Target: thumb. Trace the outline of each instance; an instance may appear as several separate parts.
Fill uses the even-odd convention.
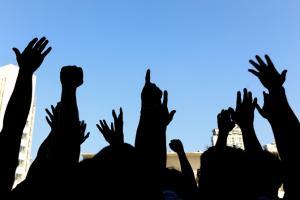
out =
[[[12,48],[12,50],[13,50],[15,54],[17,59],[19,58],[21,54],[19,50],[16,48]]]
[[[265,114],[262,108],[257,104],[255,104],[256,109],[257,109],[260,114],[260,115],[264,117],[265,115],[263,114]]]
[[[172,110],[169,115],[169,122],[171,122],[176,112],[176,110]]]
[[[283,72],[281,74],[281,79],[282,83],[284,83],[286,79],[287,70],[283,70]]]

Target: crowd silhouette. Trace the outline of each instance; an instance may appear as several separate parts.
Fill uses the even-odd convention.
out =
[[[124,141],[123,122],[123,111],[121,107],[118,112],[112,110],[113,122],[109,123],[105,120],[100,120],[96,126],[109,145],[99,151],[94,157],[80,161],[80,146],[90,135],[86,131],[86,122],[80,120],[76,97],[77,88],[83,84],[83,70],[76,66],[66,66],[61,68],[60,77],[62,89],[60,102],[46,110],[47,115],[46,120],[52,130],[40,146],[36,158],[32,163],[25,180],[13,188],[21,139],[32,100],[32,75],[40,66],[51,49],[46,38],[42,36],[41,40],[35,37],[21,53],[17,48],[13,48],[19,67],[19,71],[13,92],[7,106],[0,135],[0,152],[1,156],[0,173],[0,198],[4,199],[17,198],[63,198],[122,199],[208,200],[246,199],[253,200],[268,200],[279,199],[278,191],[282,184],[285,192],[284,199],[298,199],[297,191],[299,168],[297,144],[299,140],[300,127],[298,119],[289,105],[283,85],[285,81],[287,69],[280,73],[276,69],[269,56],[265,55],[265,61],[259,56],[255,56],[256,60],[249,60],[254,69],[249,69],[250,73],[257,77],[266,90],[263,92],[264,100],[263,106],[258,105],[257,98],[253,98],[251,92],[245,88],[242,93],[238,90],[236,100],[236,107],[224,109],[217,115],[217,122],[219,130],[219,135],[215,146],[209,148],[201,155],[201,166],[195,179],[192,168],[186,156],[182,142],[177,139],[171,140],[169,145],[172,150],[177,153],[182,171],[166,167],[167,146],[166,135],[167,127],[171,123],[176,111],[168,109],[168,92],[161,90],[158,86],[151,82],[150,70],[146,71],[145,84],[141,93],[141,105],[140,118],[137,128],[134,146]],[[254,113],[255,109],[269,122],[272,128],[278,151],[278,156],[266,151],[262,147],[256,135],[254,125]],[[236,124],[241,128],[245,148],[241,149],[227,146],[227,136]]]

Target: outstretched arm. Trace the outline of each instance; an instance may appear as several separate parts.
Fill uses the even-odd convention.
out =
[[[298,188],[297,184],[293,184],[297,182],[297,180],[292,180],[299,175],[298,170],[293,170],[299,168],[299,160],[297,154],[295,157],[295,152],[297,152],[300,130],[300,126],[299,121],[295,114],[289,105],[287,99],[283,85],[285,81],[287,69],[280,73],[278,72],[275,67],[268,55],[265,56],[266,62],[265,62],[258,56],[256,56],[257,62],[250,60],[250,62],[256,70],[252,69],[249,69],[250,72],[259,78],[264,87],[268,90],[269,93],[264,92],[264,104],[263,108],[257,105],[257,108],[261,115],[268,120],[272,127],[275,139],[279,154],[285,166],[287,177],[284,185],[285,189],[285,195],[289,198],[298,196]]]
[[[287,70],[285,70],[280,74],[276,69],[274,65],[268,55],[265,55],[266,63],[258,56],[256,56],[257,62],[250,60],[250,63],[254,66],[256,70],[252,69],[248,70],[256,76],[257,76],[265,88],[268,89],[269,93],[264,92],[264,105],[262,109],[257,104],[257,108],[261,115],[269,121],[272,127],[278,150],[282,160],[286,162],[291,159],[296,158],[291,157],[293,150],[297,146],[293,141],[298,141],[300,129],[299,121],[290,106],[289,106],[283,85],[285,81]]]
[[[167,107],[168,99],[168,94],[165,90],[164,95],[163,103],[161,102],[162,92],[155,84],[151,83],[150,78],[150,70],[147,70],[144,87],[141,95],[142,103],[139,125],[138,125],[135,142],[135,146],[138,153],[142,158],[145,164],[148,168],[151,175],[149,178],[153,179],[157,186],[160,184],[163,173],[166,167],[166,132],[167,126],[171,121],[176,111],[169,112]]]
[[[177,153],[177,154],[179,158],[181,169],[182,174],[186,177],[187,180],[190,185],[189,189],[190,188],[192,192],[196,190],[197,186],[197,184],[194,175],[193,170],[189,162],[185,153],[184,148],[182,142],[178,139],[173,139],[169,144],[170,148]]]
[[[83,82],[83,72],[81,68],[76,66],[66,66],[61,69],[60,77],[62,88],[59,116],[58,125],[59,129],[56,134],[59,136],[57,140],[57,145],[61,147],[56,149],[62,149],[68,156],[70,164],[78,162],[79,158],[80,151],[81,137],[78,130],[80,124],[79,120],[79,116],[77,104],[77,100],[76,95],[77,89]],[[66,160],[65,156],[60,159]],[[58,156],[62,153],[57,152]]]
[[[13,92],[8,103],[4,117],[3,126],[0,137],[0,153],[3,161],[0,167],[0,193],[7,192],[11,190],[14,180],[15,171],[18,164],[18,157],[21,139],[30,108],[32,96],[32,76],[42,63],[47,54],[51,51],[51,46],[44,51],[48,43],[47,39],[44,37],[39,40],[36,38],[31,41],[21,54],[17,48],[13,48],[16,56],[19,67],[19,71]]]
[[[140,153],[146,158],[148,159],[150,158],[156,161],[151,163],[159,163],[160,169],[164,169],[166,166],[166,130],[168,125],[172,120],[176,110],[169,112],[168,107],[168,95],[167,91],[164,91],[163,98],[163,102],[161,103],[162,92],[155,84],[150,82],[150,70],[147,70],[144,87],[141,95],[142,99],[142,105],[140,119],[136,135],[135,146]]]

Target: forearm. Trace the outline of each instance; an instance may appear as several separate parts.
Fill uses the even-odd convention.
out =
[[[226,147],[227,143],[227,139],[228,133],[223,133],[223,132],[221,129],[218,135],[217,142],[216,140],[216,145],[214,145],[218,148],[221,148],[222,149]]]
[[[25,126],[28,115],[30,109],[32,97],[32,74],[24,72],[20,69],[16,80],[15,86],[9,101],[4,115],[3,124],[3,134],[9,134],[9,136],[13,136],[14,137],[9,137],[10,139],[15,138],[16,134],[19,133],[18,137],[22,136],[22,132]]]
[[[3,123],[3,127],[1,133],[1,144],[0,149],[2,160],[5,164],[1,166],[0,175],[0,182],[1,187],[9,186],[7,188],[1,188],[0,190],[10,190],[12,186],[14,179],[14,175],[16,168],[18,165],[18,157],[21,139],[28,115],[30,109],[32,94],[32,74],[26,74],[20,70],[16,82],[15,87],[12,94],[7,106],[4,117]]]
[[[261,152],[263,150],[259,141],[255,133],[255,131],[253,125],[250,125],[246,127],[241,127],[241,128],[243,135],[243,140],[245,148],[246,151],[251,152],[258,153],[256,152]]]
[[[299,121],[295,114],[289,105],[285,92],[284,88],[282,88],[274,92],[270,93],[273,101],[275,105],[272,113],[270,118],[268,119],[271,125],[277,145],[279,153],[283,160],[287,160],[288,155],[292,154],[297,147],[297,141],[299,141],[300,127]]]
[[[191,189],[193,190],[197,188],[197,184],[194,176],[193,170],[189,162],[185,153],[186,152],[178,152],[179,161],[180,161],[181,170],[182,174],[186,177],[188,181],[191,185],[192,188]]]
[[[139,123],[136,136],[135,145],[137,151],[147,164],[151,166],[152,171],[156,173],[160,173],[163,164],[162,161],[162,150],[161,146],[163,142],[161,138],[162,131],[159,119],[159,113],[157,109],[142,109]]]
[[[160,141],[159,147],[160,161],[159,160],[160,164],[161,170],[164,170],[166,167],[167,159],[167,155],[166,138],[166,130],[167,128],[165,126],[163,127],[162,128],[159,141]]]
[[[79,121],[79,116],[77,104],[76,92],[76,88],[68,88],[64,87],[62,88],[61,101],[61,114],[60,112],[62,123],[63,123],[67,126],[71,126]]]

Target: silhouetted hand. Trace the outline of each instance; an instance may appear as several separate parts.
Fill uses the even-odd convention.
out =
[[[20,70],[22,70],[29,73],[34,73],[39,67],[42,63],[44,59],[51,50],[53,48],[49,47],[44,51],[48,43],[48,40],[44,37],[42,37],[39,41],[38,38],[34,38],[27,46],[21,54],[18,48],[17,50],[14,46],[13,50],[15,53],[18,64],[20,68]]]
[[[266,63],[258,56],[256,56],[257,62],[255,62],[252,60],[248,61],[255,67],[256,70],[252,69],[247,70],[250,72],[259,78],[259,79],[264,86],[266,88],[270,91],[276,90],[281,87],[284,84],[286,77],[287,70],[283,70],[281,74],[277,71],[269,56],[267,55],[265,55]]]
[[[89,136],[90,134],[90,133],[89,131],[86,135],[85,133],[86,129],[86,125],[87,125],[83,119],[79,124],[79,128],[78,126],[80,139],[80,144],[84,143]]]
[[[231,107],[227,109],[229,110],[224,110],[224,109],[218,114],[217,119],[218,126],[219,130],[219,134],[224,134],[228,135],[229,132],[234,128],[235,124],[235,123],[232,118],[234,113],[234,111]]]
[[[274,111],[274,106],[270,96],[271,95],[265,92],[263,92],[264,100],[264,104],[262,108],[257,104],[256,103],[256,108],[262,117],[267,118],[265,119],[270,120],[272,118],[272,114]]]
[[[178,153],[182,153],[184,152],[184,148],[182,142],[178,139],[173,139],[169,144],[170,148],[175,152]]]
[[[243,101],[241,98],[241,93],[242,92],[238,91],[237,96],[236,107],[234,117],[235,122],[239,125],[240,128],[248,128],[252,126],[253,126],[255,108],[257,104],[257,98],[252,99],[252,93],[247,91],[246,87],[243,92]]]
[[[46,120],[50,127],[51,127],[52,131],[56,130],[58,128],[59,118],[60,103],[57,103],[56,107],[55,108],[52,104],[51,107],[51,112],[47,109],[45,109],[45,110],[48,115],[47,117],[46,115]]]
[[[122,108],[120,108],[120,112],[118,116],[116,114],[114,109],[112,112],[112,114],[114,119],[114,123],[111,123],[111,126],[109,127],[106,122],[105,120],[100,120],[100,125],[98,124],[96,124],[97,127],[104,137],[107,142],[111,145],[117,145],[122,144],[124,143],[123,124],[123,113]]]
[[[147,108],[151,108],[156,106],[160,106],[161,104],[162,91],[158,88],[155,84],[151,83],[150,78],[150,70],[148,69],[146,73],[145,82],[145,84],[141,94],[142,102],[142,107]]]
[[[173,111],[169,112],[168,107],[168,92],[166,91],[164,91],[163,99],[162,108],[162,117],[163,125],[167,126],[172,120],[174,116],[174,115],[176,112],[176,110],[171,110]]]
[[[81,67],[73,66],[64,66],[61,70],[60,74],[60,78],[62,86],[63,87],[72,88],[76,88],[80,86],[83,82],[83,72]]]

